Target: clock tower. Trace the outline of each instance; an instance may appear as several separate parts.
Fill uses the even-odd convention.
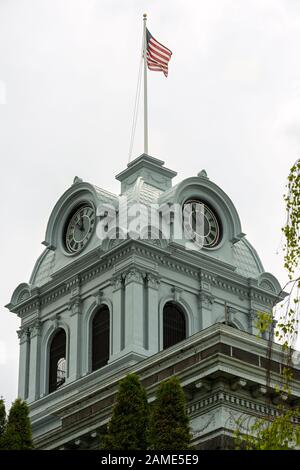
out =
[[[202,171],[174,185],[172,180],[176,173],[165,167],[164,162],[143,153],[115,177],[121,182],[121,194],[117,195],[77,178],[56,203],[50,215],[43,244],[45,249],[35,264],[29,282],[20,284],[15,290],[7,307],[21,318],[20,338],[19,396],[29,402],[35,445],[41,449],[97,448],[104,428],[109,419],[119,380],[132,370],[138,374],[151,400],[159,383],[172,375],[178,376],[186,393],[194,443],[197,448],[228,448],[238,418],[242,416],[248,423],[256,417],[276,412],[275,384],[281,379],[281,349],[274,344],[271,359],[268,355],[268,340],[272,338],[258,336],[255,320],[258,311],[272,312],[272,307],[284,297],[276,277],[264,270],[258,254],[243,233],[238,213],[229,196]],[[291,401],[300,398],[300,370],[295,367]],[[271,369],[271,381],[266,385],[266,371]]]

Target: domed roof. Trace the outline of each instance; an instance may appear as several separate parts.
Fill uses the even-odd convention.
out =
[[[234,264],[236,267],[236,272],[240,274],[245,277],[258,278],[260,274],[264,272],[264,269],[261,261],[256,251],[245,237],[233,245],[233,250]]]
[[[129,206],[133,204],[138,203],[148,206],[152,204],[164,203],[168,201],[176,201],[178,190],[182,191],[182,187],[189,186],[190,182],[195,186],[195,178],[190,178],[166,190],[160,189],[153,185],[142,176],[138,176],[132,184],[128,185],[122,195],[118,196],[88,183],[84,183],[78,179],[75,182],[79,189],[82,184],[92,187],[97,199],[106,202],[117,204],[121,196],[127,198],[127,202]],[[232,255],[229,262],[236,268],[236,272],[244,277],[258,279],[260,275],[264,272],[264,268],[256,251],[242,233],[234,239],[230,245],[232,250]],[[54,271],[55,267],[56,250],[46,248],[37,261],[30,279],[30,284],[39,287],[51,280],[51,276]],[[224,205],[231,206],[230,210],[235,218],[237,227],[236,231],[241,231],[238,216],[232,203],[228,197],[220,188],[208,179],[206,173],[204,178],[203,172],[198,175],[196,180],[203,189],[208,187],[215,191],[219,191],[220,197],[224,201]],[[222,259],[222,253],[217,253],[217,259]],[[211,252],[212,256],[216,253]]]
[[[188,262],[193,258],[193,264],[199,253],[199,268],[208,260],[210,265],[233,271],[245,279],[253,278],[261,289],[276,292],[281,292],[280,285],[273,275],[265,272],[258,254],[246,238],[241,228],[241,223],[236,208],[227,194],[218,186],[208,178],[206,171],[201,171],[195,176],[187,178],[172,187],[172,180],[176,173],[164,167],[162,161],[146,155],[142,155],[128,165],[127,169],[120,173],[117,178],[121,183],[121,195],[119,196],[75,177],[73,183],[58,200],[53,209],[48,222],[44,244],[46,248],[36,262],[28,285],[23,283],[16,288],[11,301],[11,305],[15,305],[26,299],[35,288],[41,287],[52,281],[55,275],[74,263],[78,266],[87,254],[87,260],[99,259],[99,254],[104,253],[106,257],[118,244],[127,241],[99,237],[98,231],[94,230],[90,239],[88,248],[76,254],[76,257],[71,256],[64,248],[62,233],[70,215],[79,204],[87,203],[92,205],[99,216],[106,204],[120,212],[120,202],[127,198],[127,207],[137,203],[143,204],[148,208],[153,203],[156,207],[173,208],[172,219],[174,224],[176,214],[175,209],[182,213],[182,206],[186,201],[195,199],[201,201],[213,210],[219,219],[221,236],[217,244],[212,247],[196,247],[192,248],[194,256],[191,258],[184,256],[193,243],[183,237],[176,239],[169,235],[163,240],[158,239],[150,240],[141,238],[140,242],[150,243],[165,252],[167,256],[178,256]],[[148,233],[148,221],[146,217],[146,228]]]
[[[55,251],[49,250],[50,249],[45,249],[40,256],[37,261],[34,268],[30,279],[29,284],[39,287],[45,284],[51,280],[51,275],[53,271],[55,264]]]

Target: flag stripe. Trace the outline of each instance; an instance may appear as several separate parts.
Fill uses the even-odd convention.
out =
[[[155,57],[158,60],[160,60],[164,62],[164,63],[168,63],[169,59],[169,58],[165,56],[158,52],[149,45],[148,48],[148,52],[151,57]]]
[[[152,66],[156,66],[159,70],[163,70],[167,72],[168,71],[168,67],[169,66],[160,64],[156,61],[155,61],[147,59],[147,62],[149,66],[152,65]]]
[[[172,53],[170,50],[158,42],[151,34],[147,28],[146,34],[147,32],[147,65],[150,70],[155,71],[162,71],[167,78],[168,75],[168,63],[171,57]]]
[[[168,66],[166,65],[161,64],[156,61],[151,59],[151,58],[148,57],[147,60],[148,65],[156,65],[159,69],[163,69],[167,71],[168,70]]]
[[[157,41],[152,37],[151,38],[149,42],[152,43],[153,47],[154,47],[159,51],[165,54],[169,57],[172,55],[172,52],[167,48],[163,46]]]

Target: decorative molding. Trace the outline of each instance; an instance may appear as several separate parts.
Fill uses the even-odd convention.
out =
[[[212,388],[212,382],[204,379],[198,381],[194,384],[196,389],[206,392],[210,392]]]
[[[198,297],[201,304],[201,307],[203,307],[209,310],[211,310],[214,302],[214,296],[212,295],[207,291],[205,291],[201,290]]]
[[[258,310],[256,309],[251,308],[250,310],[249,308],[249,318],[252,322],[253,321],[257,318],[257,314]]]
[[[158,290],[160,282],[160,281],[159,277],[150,273],[147,273],[146,278],[148,287],[154,289],[154,290]]]
[[[272,307],[274,303],[274,295],[264,295],[260,292],[254,292],[255,287],[251,287],[251,295],[248,286],[239,285],[239,281],[226,279],[225,276],[218,275],[192,267],[188,261],[176,260],[168,259],[167,256],[170,256],[170,248],[164,250],[155,246],[140,242],[136,242],[135,253],[148,258],[154,261],[159,265],[164,266],[173,271],[176,271],[194,279],[204,280],[213,286],[233,294],[243,300],[254,300]],[[92,267],[88,268],[83,268],[83,272],[77,277],[67,281],[63,281],[59,286],[53,287],[47,291],[47,285],[40,287],[40,305],[44,306],[56,301],[67,294],[74,289],[79,287],[78,284],[84,285],[97,276],[110,269],[118,262],[132,253],[131,247],[126,242],[126,246],[119,246],[110,257],[108,253]],[[34,310],[39,305],[37,295],[31,297],[28,301],[24,301],[25,305],[22,307],[12,309],[21,316]],[[246,281],[241,276],[241,283]]]
[[[166,241],[166,239],[157,238],[155,239],[148,238],[143,240],[145,243],[156,246],[159,248],[164,248],[168,245],[168,241]]]
[[[147,171],[146,173],[145,171],[145,176],[147,183],[151,184],[152,181],[153,183],[153,184],[156,188],[156,184],[163,185],[165,189],[168,189],[168,183],[170,178],[167,178],[164,176],[156,174],[153,172]]]
[[[277,408],[266,404],[258,403],[247,398],[242,397],[226,392],[222,391],[218,391],[210,396],[197,401],[190,404],[187,408],[187,412],[189,416],[197,415],[207,410],[207,407],[214,406],[222,404],[226,404],[237,407],[242,410],[247,410],[248,413],[255,414],[271,416],[277,416],[278,412]],[[300,419],[298,421],[300,424]]]
[[[81,280],[79,274],[72,279],[66,283],[67,288],[71,291],[71,295],[68,304],[68,308],[71,312],[71,316],[76,314],[80,314],[81,312],[81,307],[82,301],[80,295]]]
[[[125,273],[124,278],[125,276],[125,286],[126,286],[132,282],[138,283],[142,284],[145,276],[145,274],[135,268],[134,268],[129,271]]]
[[[54,330],[58,329],[60,327],[61,313],[61,312],[53,314],[51,317],[47,318],[51,321],[51,329]]]
[[[278,393],[272,397],[272,403],[277,406],[278,405],[284,403],[288,400],[288,393]]]
[[[183,291],[183,289],[176,286],[172,286],[171,290],[173,294],[174,301],[179,302],[180,302],[181,298],[181,295]]]
[[[103,289],[100,288],[97,293],[94,297],[96,301],[96,305],[99,306],[103,303],[104,297],[104,293]]]
[[[30,337],[32,339],[36,336],[40,335],[41,331],[41,325],[42,325],[40,321],[38,320],[37,320],[29,327]]]
[[[209,284],[210,286],[213,282],[215,285],[216,281],[216,276],[209,272],[205,271],[204,271],[201,269],[199,273],[199,277],[202,283],[203,280]],[[204,288],[204,286],[201,287]]]
[[[81,282],[81,279],[79,275],[76,275],[76,276],[66,282],[65,284],[67,288],[67,289],[71,290],[71,296],[75,296],[79,294]]]
[[[238,283],[234,282],[228,281],[228,279],[222,279],[220,277],[212,279],[212,284],[222,290],[231,292],[236,295],[242,300],[244,300],[249,298],[249,292],[247,287],[243,288],[239,287],[236,284]]]
[[[234,319],[235,315],[240,311],[235,308],[227,305],[226,300],[225,302],[225,323],[232,324],[234,324]]]
[[[231,390],[235,391],[240,390],[246,388],[247,384],[248,384],[247,380],[241,378],[237,378],[233,380],[230,385],[231,389]]]
[[[259,385],[252,389],[252,395],[254,398],[258,398],[266,395],[267,393],[267,388],[265,386]]]
[[[73,297],[72,296],[68,304],[68,310],[72,311],[71,312],[71,316],[82,313],[81,312],[81,309],[82,301],[79,295],[77,295]]]
[[[113,287],[113,291],[115,291],[121,289],[123,285],[123,281],[124,281],[123,275],[119,275],[115,277],[114,276],[111,280],[111,283]]]
[[[21,344],[29,340],[29,338],[30,332],[28,327],[21,327],[18,331],[17,329],[17,333],[19,340],[20,344]]]

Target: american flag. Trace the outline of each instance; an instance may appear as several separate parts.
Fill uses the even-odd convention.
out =
[[[146,35],[147,33],[147,64],[149,69],[153,71],[162,71],[167,78],[168,75],[168,63],[171,57],[172,53],[170,50],[158,42],[151,34],[147,28]]]

